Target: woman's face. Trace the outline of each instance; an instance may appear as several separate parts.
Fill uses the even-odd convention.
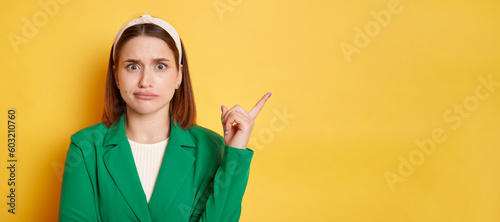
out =
[[[117,67],[113,65],[114,76],[121,95],[127,105],[127,112],[132,111],[142,114],[150,114],[160,112],[164,112],[168,116],[169,104],[174,94],[177,85],[181,83],[182,79],[182,65],[177,70],[173,52],[163,40],[153,37],[139,36],[131,39],[124,44],[120,52]]]

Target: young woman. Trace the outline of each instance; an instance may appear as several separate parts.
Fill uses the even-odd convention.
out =
[[[196,113],[186,54],[182,43],[175,29],[165,21],[146,14],[127,23],[117,34],[111,52],[106,85],[105,104],[102,122],[81,130],[71,136],[71,142],[67,154],[61,192],[59,221],[152,221],[198,221],[211,222],[238,221],[241,213],[241,202],[246,188],[253,151],[247,147],[254,124],[254,120],[271,94],[267,92],[249,113],[237,105],[228,110],[225,106],[221,107],[221,121],[224,131],[224,137],[195,123]]]

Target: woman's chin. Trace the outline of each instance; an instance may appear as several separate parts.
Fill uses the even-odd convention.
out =
[[[137,114],[142,115],[148,115],[155,114],[159,112],[163,112],[161,107],[144,106],[140,106],[138,107],[130,107],[129,110]],[[164,109],[166,110],[165,113],[168,114],[168,109]]]

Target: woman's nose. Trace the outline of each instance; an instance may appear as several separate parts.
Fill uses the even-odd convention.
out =
[[[143,69],[142,77],[141,78],[139,82],[139,86],[142,87],[151,87],[151,82],[150,71],[147,69]]]

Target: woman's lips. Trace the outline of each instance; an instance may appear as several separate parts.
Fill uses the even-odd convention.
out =
[[[134,96],[140,99],[146,100],[150,100],[155,98],[159,96],[155,94],[150,92],[137,92],[133,94],[135,95]]]

